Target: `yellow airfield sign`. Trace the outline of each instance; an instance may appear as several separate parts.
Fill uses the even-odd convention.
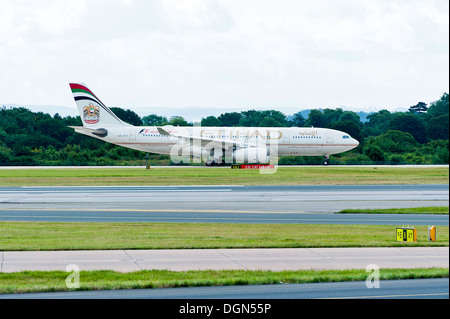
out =
[[[397,241],[416,242],[417,242],[417,230],[414,228],[397,228],[396,231],[397,236]]]

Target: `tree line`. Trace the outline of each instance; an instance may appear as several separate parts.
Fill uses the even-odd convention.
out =
[[[352,151],[332,156],[333,164],[449,164],[449,95],[445,92],[440,98],[428,105],[422,101],[411,107],[407,112],[393,112],[382,110],[370,114],[363,123],[357,113],[340,109],[314,109],[309,111],[307,116],[303,115],[304,111],[288,116],[277,110],[252,110],[224,113],[219,116],[208,116],[201,119],[201,126],[223,126],[232,127],[236,126],[259,127],[320,127],[340,130],[348,133],[359,141],[360,145]],[[11,108],[1,107],[0,112],[0,165],[171,165],[170,157],[166,155],[149,154],[121,147],[76,133],[69,126],[82,126],[80,116],[61,117],[58,113],[53,116],[40,112],[33,112],[25,108]],[[111,109],[118,117],[131,124],[139,126],[168,125],[193,126],[182,117],[176,116],[169,118],[153,114],[141,117],[131,110],[116,107]],[[323,158],[311,157],[281,157],[278,164],[320,164]]]

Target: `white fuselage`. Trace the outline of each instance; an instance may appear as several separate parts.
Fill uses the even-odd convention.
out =
[[[276,150],[279,156],[322,156],[335,154],[351,150],[359,145],[358,141],[350,137],[347,133],[335,130],[322,128],[298,128],[294,127],[288,128],[272,127],[268,128],[264,127],[170,127],[170,133],[210,139],[239,142],[250,147],[269,147]],[[129,126],[125,127],[106,127],[108,133],[106,137],[94,136],[107,142],[129,148],[147,152],[162,154],[170,154],[175,145],[183,147],[192,146],[192,142],[180,140],[167,135],[161,135],[156,126],[150,127],[142,127]],[[204,143],[200,146],[205,147]]]

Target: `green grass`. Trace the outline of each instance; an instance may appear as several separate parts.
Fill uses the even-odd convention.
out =
[[[260,248],[353,247],[449,246],[449,226],[437,226],[437,242],[428,242],[428,232],[426,226],[416,226],[418,233],[418,243],[396,242],[396,226],[382,225],[332,225],[310,224],[243,224],[221,223],[77,223],[45,222],[0,222],[0,251],[51,250],[70,250],[153,249]]]
[[[234,170],[227,167],[188,167],[166,168],[154,168],[147,170],[143,168],[99,168],[59,169],[52,168],[40,169],[0,169],[0,187],[25,186],[77,186],[100,185],[233,185],[336,185],[391,184],[448,184],[449,176],[449,168],[441,167],[422,167],[418,168],[404,167],[351,167],[347,166],[313,167],[278,167],[275,174],[260,174],[259,170]]]
[[[353,281],[365,281],[369,273],[364,270],[343,270],[321,271],[306,270],[302,271],[284,271],[280,272],[264,271],[227,270],[215,271],[211,270],[199,271],[185,271],[181,272],[162,270],[147,270],[135,272],[123,273],[111,271],[80,271],[80,287],[75,290],[135,289],[173,287],[187,287],[260,284],[297,283],[322,282]],[[14,273],[0,273],[0,293],[49,292],[74,290],[66,287],[66,278],[72,273],[60,271],[26,271]],[[380,269],[380,280],[432,278],[449,278],[449,268],[426,268],[424,269]]]
[[[427,207],[411,208],[389,209],[346,209],[336,213],[342,214],[349,213],[356,214],[354,213],[365,214],[434,214],[449,215],[449,207],[447,206],[445,207]]]

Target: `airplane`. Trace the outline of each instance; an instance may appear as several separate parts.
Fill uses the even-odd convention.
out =
[[[325,128],[303,127],[195,127],[176,127],[171,125],[159,126],[134,126],[121,120],[83,83],[70,83],[70,87],[82,120],[83,126],[71,126],[76,132],[121,146],[150,153],[165,154],[171,155],[171,159],[186,156],[204,160],[207,166],[220,166],[231,163],[264,164],[269,163],[272,158],[280,156],[324,156],[323,165],[328,165],[330,155],[346,152],[358,146],[359,142],[348,134],[341,131]]]

